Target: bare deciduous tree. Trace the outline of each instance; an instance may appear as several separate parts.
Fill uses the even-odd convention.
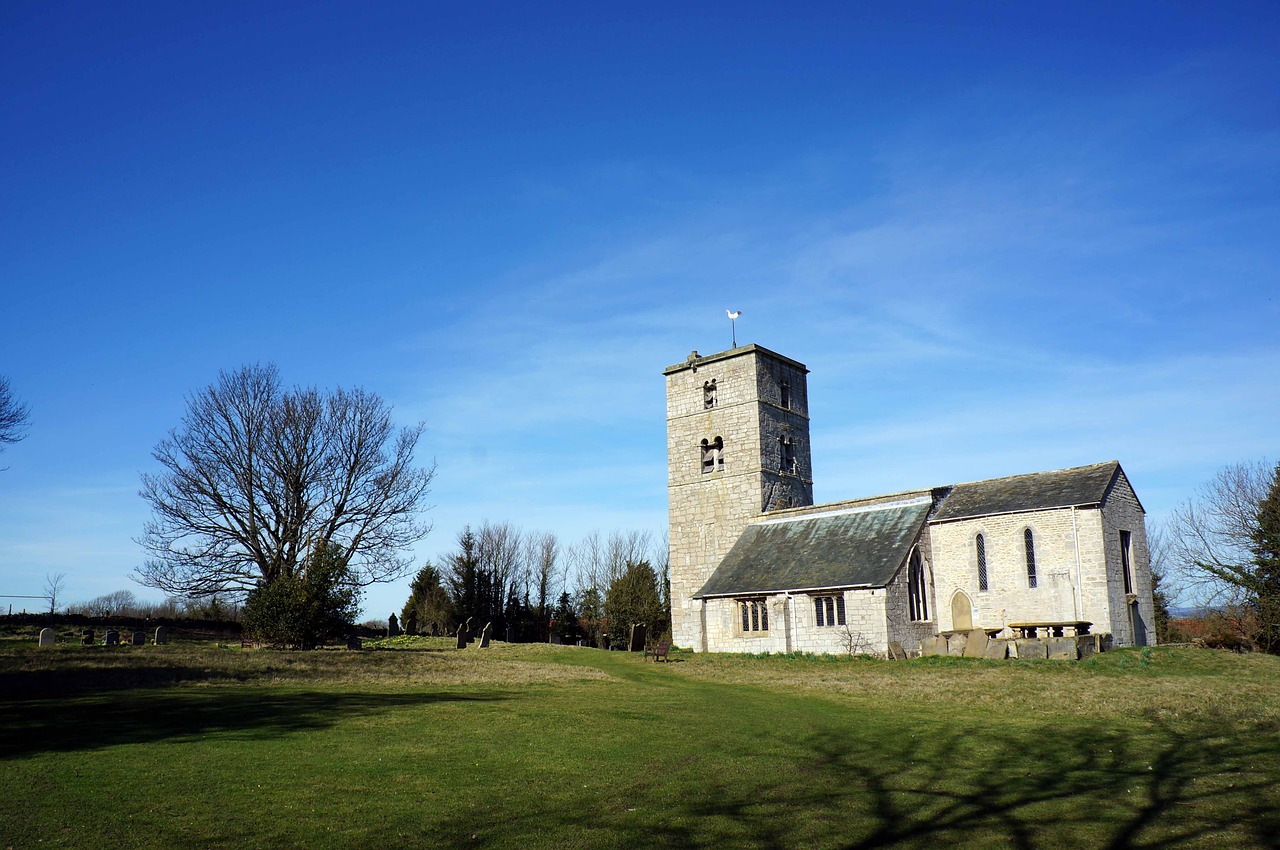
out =
[[[13,397],[8,377],[0,376],[0,452],[3,452],[5,445],[15,443],[25,438],[25,428],[29,421],[29,407],[25,404],[21,403]]]
[[[1163,558],[1166,545],[1168,562],[1184,589],[1204,603],[1220,607],[1241,607],[1257,592],[1253,555],[1250,546],[1257,529],[1259,506],[1266,497],[1273,478],[1273,467],[1265,461],[1228,465],[1172,513],[1156,554]]]
[[[46,574],[44,587],[46,594],[50,600],[50,613],[56,612],[58,600],[62,595],[66,585],[66,576],[63,572],[54,574]]]
[[[217,382],[189,397],[183,423],[152,451],[163,472],[143,475],[140,494],[155,512],[139,541],[152,556],[134,575],[139,583],[186,597],[247,591],[260,582],[299,573],[310,553],[340,546],[354,582],[360,585],[401,579],[412,568],[406,549],[426,535],[431,526],[418,522],[435,468],[415,468],[413,456],[423,425],[394,430],[388,405],[376,394],[360,388],[322,392],[314,388],[283,388],[274,365],[255,365],[220,374]]]
[[[526,535],[524,543],[524,562],[529,589],[526,593],[537,617],[539,639],[546,639],[552,606],[562,591],[564,582],[559,560],[559,541],[553,532],[534,532]]]

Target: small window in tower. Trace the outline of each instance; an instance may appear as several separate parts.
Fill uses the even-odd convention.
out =
[[[782,380],[780,384],[780,406],[785,409],[791,409],[791,398],[790,385],[786,380]]]
[[[1037,587],[1037,573],[1034,546],[1034,541],[1032,529],[1028,528],[1024,530],[1024,544],[1027,572],[1028,587],[1033,589]]]
[[[704,397],[704,409],[711,409],[717,406],[717,382],[714,378],[704,383],[703,387]]]
[[[779,437],[780,465],[780,471],[785,473],[796,474],[797,468],[794,446],[790,437],[785,435]]]
[[[985,541],[982,534],[978,534],[975,542],[978,573],[978,579],[979,591],[985,592],[989,590],[988,573],[985,546]]]
[[[712,440],[701,440],[701,473],[706,474],[723,471],[723,440],[720,436]]]

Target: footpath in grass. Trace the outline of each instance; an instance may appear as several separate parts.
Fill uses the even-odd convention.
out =
[[[1280,666],[1277,659],[1180,650],[1122,651],[1080,665],[925,659],[905,663],[678,655],[672,664],[643,663],[638,656],[570,648],[496,645],[489,651],[446,649],[443,642],[420,641],[394,651],[289,653],[180,646],[110,652],[102,648],[0,648],[0,847],[792,847],[1274,847],[1280,830]]]

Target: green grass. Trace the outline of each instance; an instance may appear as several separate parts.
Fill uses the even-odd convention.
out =
[[[673,664],[643,663],[638,656],[573,648],[505,645],[456,652],[447,640],[399,639],[378,651],[287,653],[192,644],[142,648],[64,647],[43,651],[19,640],[0,650],[0,847],[792,847],[1276,847],[1280,830],[1280,659],[1181,649],[1112,652],[1079,664],[935,658],[901,662],[675,654]]]

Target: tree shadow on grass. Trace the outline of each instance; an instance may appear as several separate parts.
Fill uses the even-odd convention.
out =
[[[85,750],[117,745],[189,740],[212,734],[234,734],[252,740],[329,727],[348,717],[448,702],[473,702],[509,699],[509,693],[355,693],[343,691],[307,691],[255,688],[219,687],[135,692],[65,700],[30,700],[0,703],[0,760],[46,752]]]
[[[519,846],[520,835],[591,834],[602,839],[593,843],[634,847],[836,847],[863,850],[894,847],[1125,848],[1206,847],[1280,847],[1280,743],[1274,730],[1254,728],[1247,722],[1221,718],[1182,720],[1173,726],[1153,718],[1145,728],[1135,730],[987,730],[893,735],[883,730],[828,730],[803,739],[798,773],[772,783],[768,777],[732,782],[722,774],[674,776],[681,793],[672,795],[653,783],[620,784],[607,812],[586,805],[569,805],[520,820],[493,819],[477,834],[474,823],[444,824],[441,837],[461,845]]]

